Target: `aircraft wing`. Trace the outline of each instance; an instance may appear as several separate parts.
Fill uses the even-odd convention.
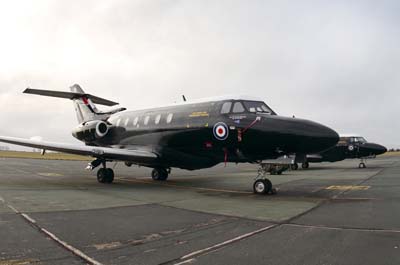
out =
[[[113,160],[130,161],[140,163],[146,163],[154,161],[158,158],[157,154],[150,151],[141,150],[123,149],[114,148],[106,147],[90,146],[80,145],[74,145],[61,143],[57,143],[41,141],[26,139],[10,137],[0,136],[0,142],[2,142],[24,146],[35,148],[55,151],[79,155],[83,155]]]

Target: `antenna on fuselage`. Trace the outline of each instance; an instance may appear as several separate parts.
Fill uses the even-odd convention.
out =
[[[182,95],[183,101],[186,102],[187,101],[185,95]]]

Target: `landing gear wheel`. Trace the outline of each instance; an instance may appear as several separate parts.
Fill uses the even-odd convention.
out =
[[[163,168],[154,168],[151,174],[153,180],[159,181],[163,181],[167,180],[168,176],[168,170]]]
[[[359,168],[366,168],[365,162],[364,164],[363,162],[359,164]]]
[[[268,194],[272,189],[272,184],[270,180],[266,179],[259,179],[255,181],[253,185],[253,190],[255,194]]]
[[[97,172],[97,179],[99,183],[106,183],[106,169],[104,168],[100,168]]]
[[[113,182],[114,178],[114,173],[113,169],[109,168],[107,168],[106,171],[106,183],[112,184],[111,183]]]
[[[308,169],[309,167],[309,163],[308,162],[304,162],[303,164],[302,162],[302,168],[304,169]]]
[[[97,173],[97,179],[99,183],[112,183],[114,179],[114,173],[112,169],[110,168],[100,168]]]
[[[299,164],[295,163],[291,165],[291,169],[294,170],[298,170],[298,165]]]

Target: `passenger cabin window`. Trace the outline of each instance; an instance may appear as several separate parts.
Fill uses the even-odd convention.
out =
[[[166,119],[166,121],[168,124],[171,123],[171,122],[173,118],[173,114],[171,113],[169,114],[168,115]]]
[[[150,116],[146,116],[144,120],[144,125],[148,125],[149,119],[150,121]]]
[[[232,102],[225,102],[222,106],[221,110],[221,114],[225,114],[229,113],[232,105]]]
[[[243,113],[245,110],[242,103],[240,102],[235,102],[232,110],[233,113]]]
[[[134,122],[133,120],[133,124],[135,127],[138,123],[139,119],[139,117],[135,117]]]
[[[156,125],[159,124],[161,118],[161,114],[158,114],[155,118],[155,123]]]

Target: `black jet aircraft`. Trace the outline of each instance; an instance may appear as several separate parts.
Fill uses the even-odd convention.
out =
[[[0,136],[0,141],[25,146],[74,154],[91,156],[95,158],[87,167],[92,170],[101,165],[97,173],[97,180],[102,183],[112,183],[114,178],[114,171],[105,165],[111,161],[122,161],[128,166],[135,165],[153,168],[152,175],[153,180],[166,180],[172,168],[194,170],[212,167],[220,163],[260,163],[260,170],[253,187],[255,193],[269,193],[273,190],[271,182],[265,177],[266,173],[265,159],[274,159],[291,153],[316,153],[335,145],[339,139],[338,133],[323,125],[307,120],[279,116],[262,101],[252,99],[231,97],[189,102],[163,107],[133,111],[127,111],[124,107],[105,112],[99,111],[95,104],[113,106],[117,103],[85,93],[78,85],[73,85],[70,92],[30,89],[26,89],[24,93],[69,99],[73,100],[79,124],[72,132],[73,136],[86,145],[72,145]]]
[[[331,162],[335,162],[340,161],[347,159],[361,159],[359,166],[359,168],[366,168],[365,159],[369,158],[373,158],[377,156],[386,152],[387,150],[384,146],[374,143],[367,142],[363,137],[355,135],[341,135],[339,141],[336,146],[333,147],[319,153],[306,155],[306,157],[302,164],[303,169],[309,168],[309,163]],[[294,165],[294,169],[297,169],[297,165],[298,164]]]

